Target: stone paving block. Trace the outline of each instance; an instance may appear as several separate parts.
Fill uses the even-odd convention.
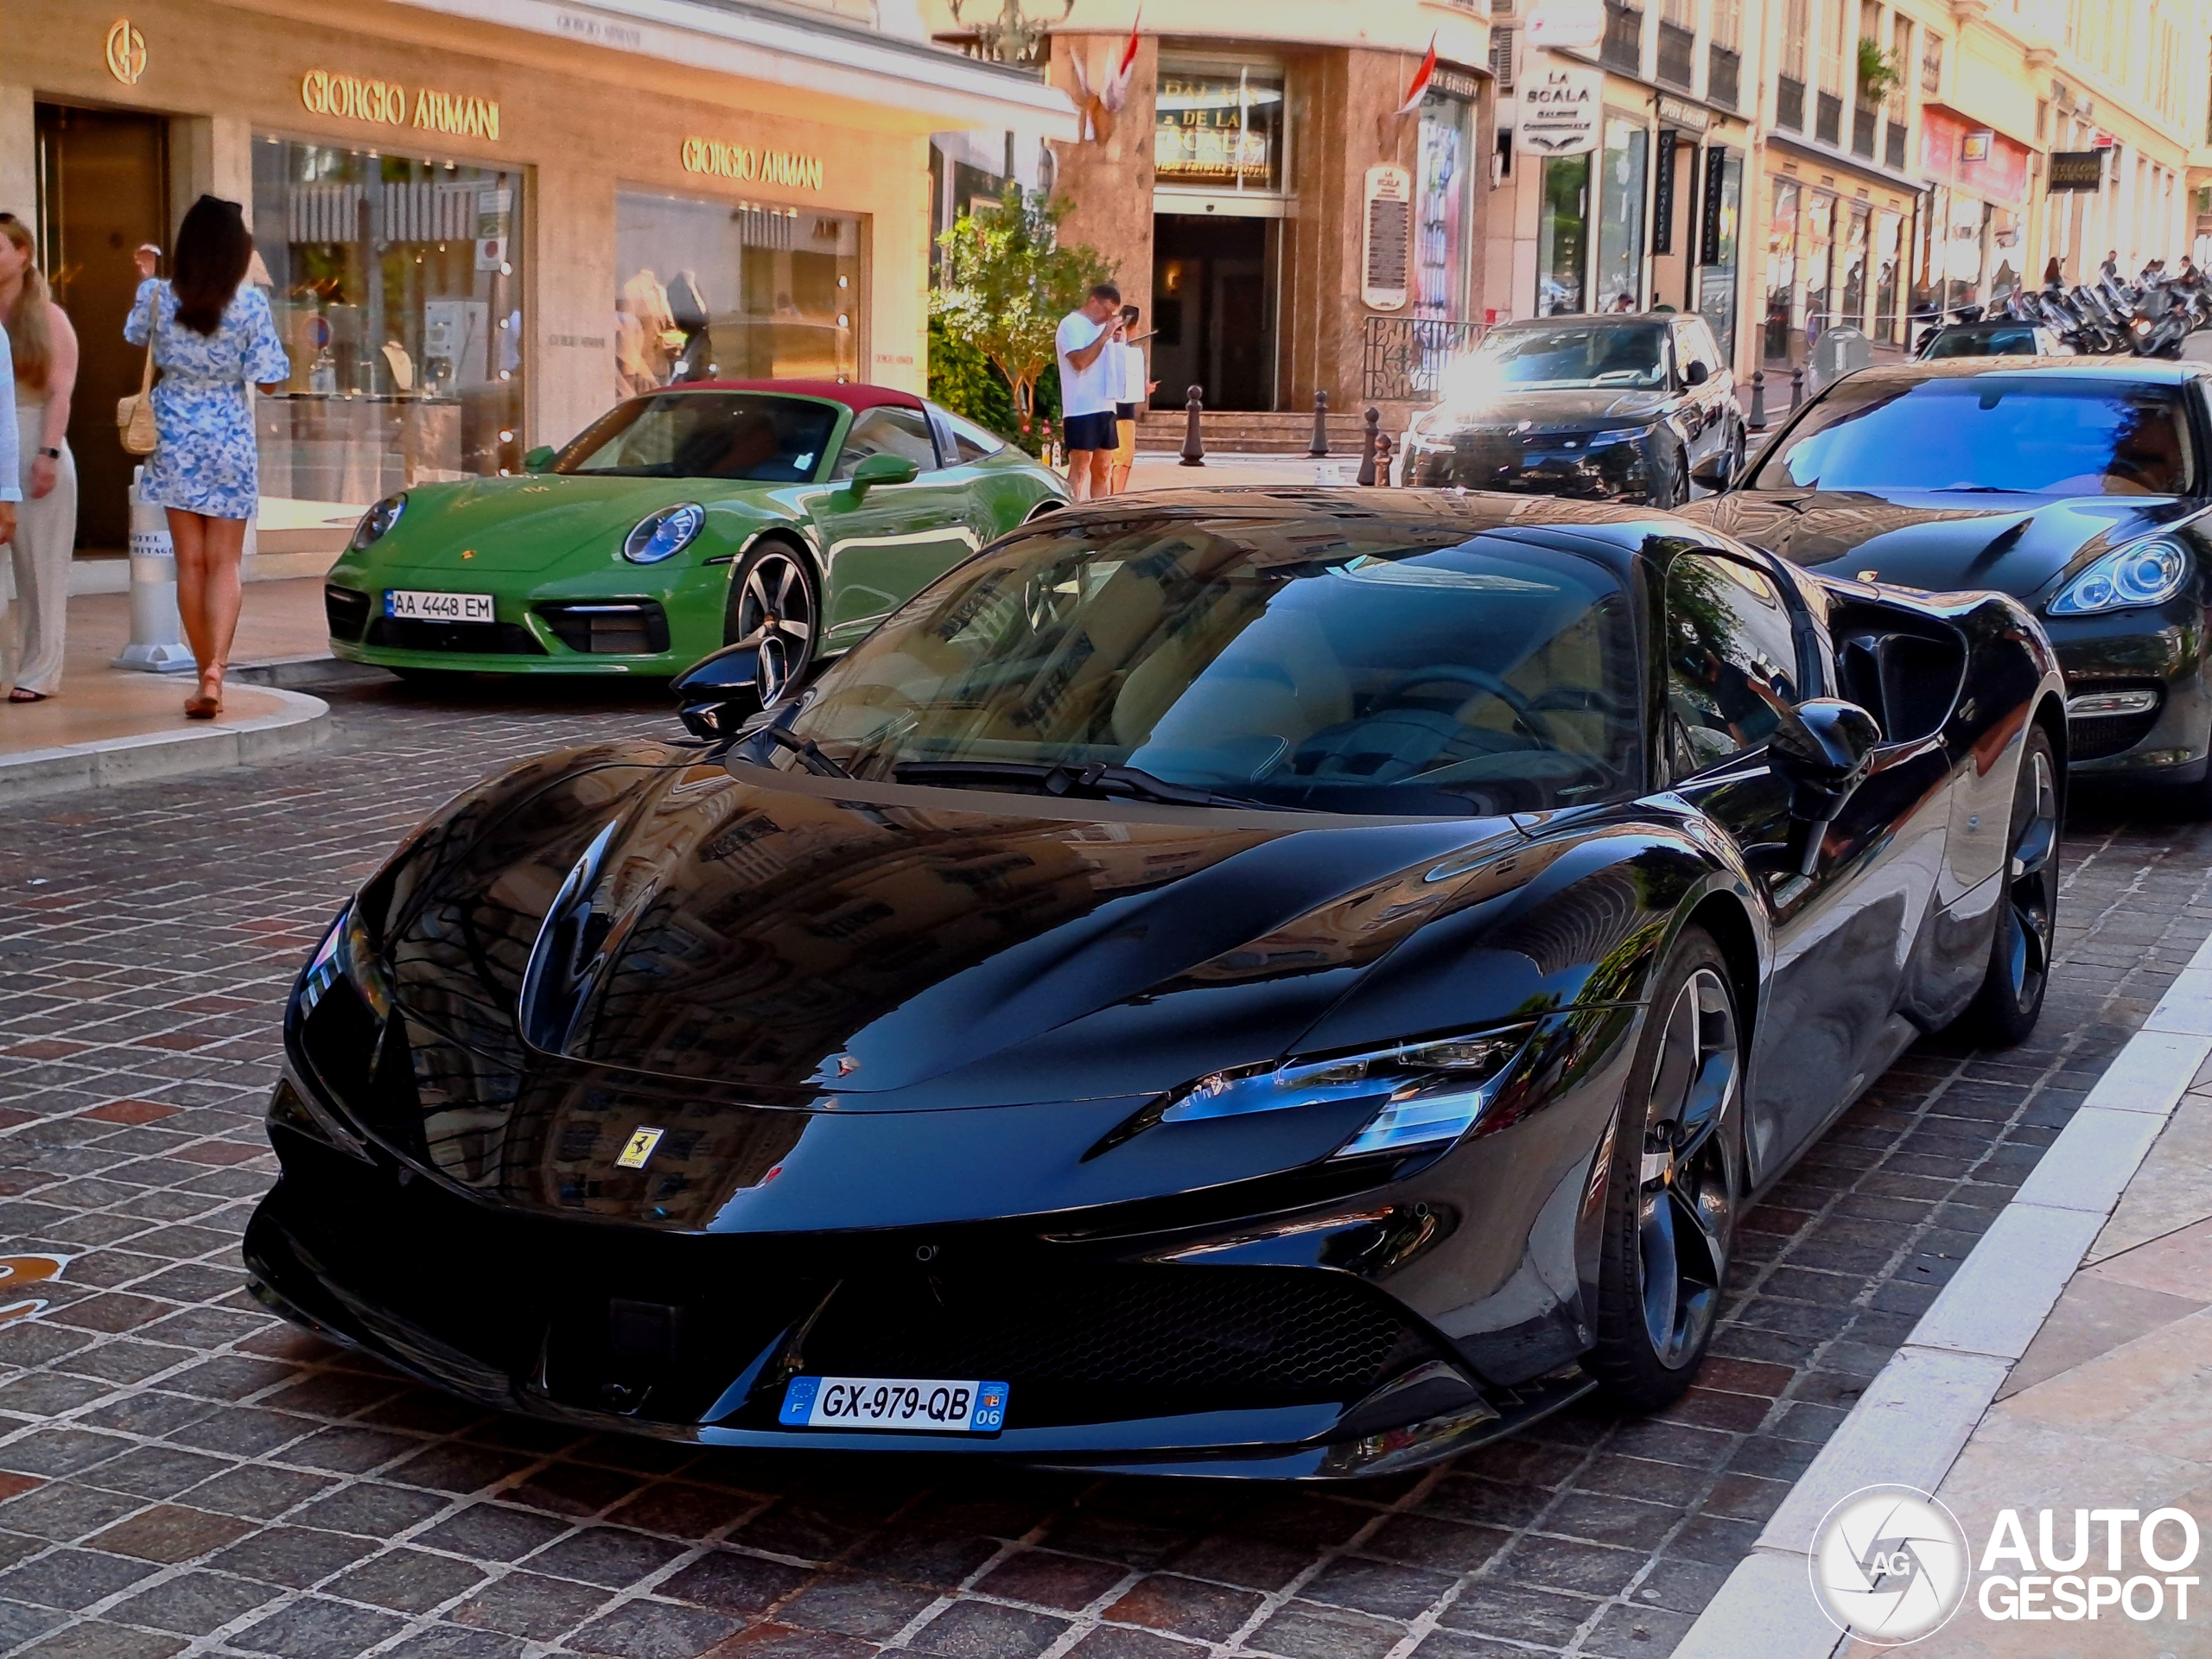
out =
[[[951,1659],[1035,1659],[1055,1643],[1070,1627],[1070,1621],[1048,1614],[973,1599],[959,1599],[939,1611],[908,1639],[909,1649]]]

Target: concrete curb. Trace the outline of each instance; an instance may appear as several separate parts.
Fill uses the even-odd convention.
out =
[[[266,687],[289,688],[393,682],[395,677],[388,669],[338,659],[325,651],[231,667],[228,675],[229,683]]]
[[[1936,1491],[2103,1227],[2212,1047],[2212,940],[2208,940],[2107,1070],[2019,1189],[1783,1501],[1755,1543],[1676,1649],[1674,1659],[1829,1659],[1847,1641],[1814,1600],[1808,1562],[1815,1529],[1834,1503],[1863,1486],[1893,1482]]]
[[[258,694],[277,699],[283,706],[274,713],[234,721],[200,725],[0,756],[0,806],[89,788],[102,788],[269,760],[318,747],[328,738],[328,705],[318,697],[273,687],[257,687]]]

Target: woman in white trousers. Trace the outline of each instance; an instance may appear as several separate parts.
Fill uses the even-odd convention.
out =
[[[11,545],[16,594],[21,610],[19,651],[8,701],[21,703],[42,700],[58,690],[62,675],[68,578],[77,530],[77,474],[66,435],[78,362],[78,344],[67,316],[53,300],[35,259],[36,246],[29,226],[11,213],[0,213],[0,324],[6,327],[13,356],[16,410],[20,442],[20,500]]]

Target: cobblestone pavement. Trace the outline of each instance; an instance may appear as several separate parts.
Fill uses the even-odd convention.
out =
[[[1649,1656],[1669,1652],[1770,1511],[2209,928],[2212,827],[2079,820],[2069,828],[2063,963],[2037,1040],[1998,1057],[1926,1042],[1889,1073],[1746,1224],[1733,1306],[1699,1387],[1663,1418],[1631,1421],[1585,1410],[1421,1476],[1330,1491],[956,1471],[883,1460],[779,1459],[602,1439],[482,1414],[273,1321],[243,1294],[235,1240],[274,1168],[260,1128],[283,988],[340,897],[429,804],[505,759],[569,738],[662,727],[655,704],[441,702],[385,688],[334,693],[340,733],[332,748],[277,767],[61,798],[0,815],[0,1249],[69,1256],[61,1276],[0,1297],[1,1653],[140,1659],[171,1655],[531,1656],[562,1653],[862,1659],[882,1647],[959,1659],[1192,1659],[1249,1652],[1295,1659],[1487,1659],[1514,1653]]]

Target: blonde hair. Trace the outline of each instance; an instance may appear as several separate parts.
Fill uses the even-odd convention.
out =
[[[21,291],[12,315],[0,316],[0,324],[6,327],[12,351],[15,378],[20,385],[35,389],[45,388],[52,360],[52,338],[47,309],[51,299],[48,281],[37,264],[35,241],[28,226],[11,213],[0,213],[0,236],[5,236],[26,257]]]

